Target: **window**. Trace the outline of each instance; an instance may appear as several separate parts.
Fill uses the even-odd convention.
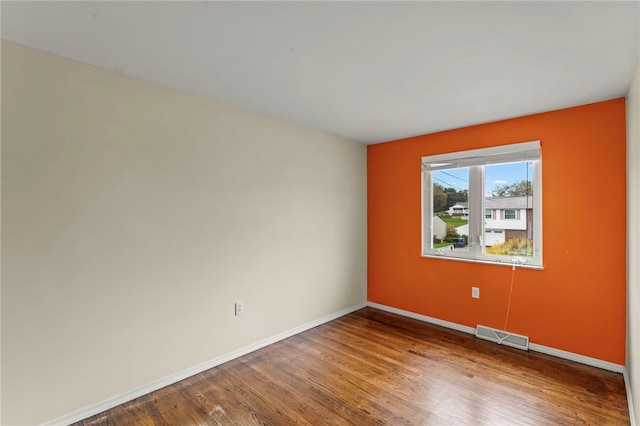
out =
[[[423,186],[422,191],[422,252],[424,256],[435,256],[463,260],[511,264],[516,258],[519,263],[535,267],[542,267],[542,226],[541,163],[540,142],[536,141],[489,148],[422,157]]]

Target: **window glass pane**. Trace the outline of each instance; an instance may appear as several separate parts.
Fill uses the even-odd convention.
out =
[[[433,236],[432,249],[442,249],[444,253],[468,252],[469,218],[469,167],[436,171],[432,172],[433,216]]]
[[[487,261],[510,264],[513,257],[526,258],[521,264],[534,267],[542,267],[542,252],[541,237],[542,221],[541,212],[535,209],[541,202],[540,184],[541,170],[540,141],[449,153],[422,157],[423,187],[422,209],[423,213],[423,225],[422,229],[423,253],[426,257],[448,256],[475,261]]]
[[[533,257],[533,190],[533,161],[511,163],[485,166],[485,191],[484,206],[487,212],[495,210],[497,214],[491,216],[487,214],[484,221],[484,254],[526,257]]]

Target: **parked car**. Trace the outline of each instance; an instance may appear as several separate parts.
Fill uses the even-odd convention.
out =
[[[454,238],[453,240],[453,244],[454,248],[462,248],[466,247],[465,240],[464,238]]]

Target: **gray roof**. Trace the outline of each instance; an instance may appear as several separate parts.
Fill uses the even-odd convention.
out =
[[[468,202],[457,202],[452,206],[451,206],[452,208],[457,206],[462,207],[468,207]]]
[[[520,196],[518,197],[485,197],[485,209],[529,209],[533,208],[533,196]]]

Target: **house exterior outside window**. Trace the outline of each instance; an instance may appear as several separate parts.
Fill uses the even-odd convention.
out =
[[[486,211],[493,210],[497,210],[501,213],[491,220],[487,214],[485,221],[485,230],[487,233],[485,240],[485,246],[490,246],[496,243],[501,244],[510,239],[517,238],[522,238],[533,239],[533,196],[523,197],[486,197],[485,204]]]
[[[450,207],[448,211],[448,214],[453,217],[466,218],[470,217],[469,216],[469,207],[468,202],[457,202],[457,203]]]

